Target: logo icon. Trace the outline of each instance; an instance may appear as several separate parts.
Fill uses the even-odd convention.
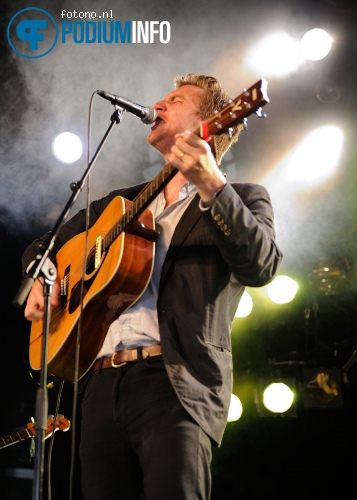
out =
[[[13,50],[19,55],[26,58],[41,58],[50,52],[56,45],[58,38],[58,27],[56,21],[49,13],[42,9],[34,7],[30,7],[17,12],[10,21],[7,28],[7,35],[8,41]]]

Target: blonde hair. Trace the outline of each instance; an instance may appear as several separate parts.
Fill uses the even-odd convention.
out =
[[[199,115],[203,120],[212,116],[215,112],[220,110],[227,106],[234,97],[230,96],[222,87],[220,82],[216,78],[205,75],[198,75],[194,73],[189,73],[185,76],[176,76],[174,79],[174,87],[177,89],[185,85],[194,85],[206,91],[203,95],[200,102]],[[223,157],[233,143],[237,142],[240,133],[243,129],[243,125],[239,124],[232,127],[232,133],[225,132],[219,135],[213,136],[213,145],[212,150],[218,165],[220,164]]]

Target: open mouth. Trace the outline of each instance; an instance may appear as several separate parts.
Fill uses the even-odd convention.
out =
[[[164,122],[164,120],[160,117],[158,116],[155,121],[152,127],[151,126],[151,130],[155,130],[160,124]]]

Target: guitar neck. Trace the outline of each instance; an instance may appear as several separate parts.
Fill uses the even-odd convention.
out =
[[[176,174],[178,170],[168,163],[164,167],[150,183],[144,187],[140,193],[135,198],[123,216],[120,222],[120,231],[123,231],[133,219],[142,213],[149,205]]]
[[[18,432],[0,438],[0,449],[11,445],[31,437],[33,437],[33,434],[27,429],[25,429]]]

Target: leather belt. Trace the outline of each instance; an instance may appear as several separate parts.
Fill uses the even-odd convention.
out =
[[[117,368],[124,365],[129,362],[136,362],[141,359],[146,359],[149,357],[161,355],[162,353],[161,345],[157,344],[157,345],[144,346],[137,349],[125,349],[114,353],[110,356],[97,359],[93,365],[91,371],[96,371],[112,367]]]

